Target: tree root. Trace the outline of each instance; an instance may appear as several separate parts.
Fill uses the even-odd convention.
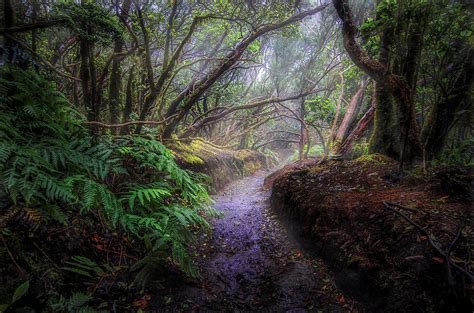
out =
[[[457,233],[455,237],[452,241],[447,250],[445,251],[437,244],[427,230],[421,226],[411,219],[405,214],[395,208],[399,208],[406,209],[401,205],[384,201],[383,204],[385,208],[391,211],[400,216],[412,225],[422,234],[426,236],[430,245],[434,248],[436,252],[440,254],[446,261],[448,276],[448,280],[451,285],[454,284],[454,280],[452,276],[451,268],[453,268],[461,274],[465,276],[469,279],[470,283],[474,283],[474,274],[467,270],[461,267],[452,261],[450,255],[452,251],[457,244],[460,238],[463,224],[459,225]],[[414,209],[408,208],[412,211]]]

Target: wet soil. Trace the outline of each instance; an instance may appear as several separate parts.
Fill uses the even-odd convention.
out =
[[[398,162],[380,155],[369,155],[352,161],[334,160],[320,164],[316,161],[296,166],[287,166],[267,179],[267,185],[272,186],[271,200],[273,209],[286,217],[286,222],[311,244],[309,249],[326,262],[335,273],[335,281],[340,290],[364,303],[364,312],[472,312],[473,285],[466,275],[454,271],[450,274],[444,257],[432,247],[426,232],[444,252],[450,250],[451,261],[472,272],[472,253],[473,241],[471,189],[473,178],[470,168],[432,168],[426,173],[416,166],[407,170],[403,178],[398,177]],[[402,212],[411,221],[423,228],[426,233],[421,233],[411,224],[384,206],[384,202],[394,203],[403,207],[396,212]]]
[[[191,311],[246,312],[345,312],[354,310],[354,303],[339,292],[335,286],[332,274],[320,260],[307,257],[299,244],[272,211],[269,204],[270,191],[262,191],[263,181],[270,172],[260,171],[253,175],[237,181],[229,185],[215,197],[215,207],[224,214],[223,218],[214,220],[212,234],[203,234],[195,245],[194,255],[202,276],[200,279],[190,280],[178,275],[174,280],[174,286],[164,286],[151,305],[157,312],[187,312]]]

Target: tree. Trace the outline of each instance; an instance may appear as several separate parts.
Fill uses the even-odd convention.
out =
[[[116,124],[119,120],[119,112],[121,100],[120,94],[121,92],[121,81],[122,73],[120,64],[122,60],[123,56],[121,55],[124,44],[124,40],[121,36],[115,39],[112,65],[110,76],[109,96],[110,124]],[[119,18],[123,23],[127,23],[126,20],[127,20],[131,5],[131,0],[125,0],[120,8],[118,2],[116,5],[117,14],[120,11]],[[115,132],[117,133],[117,129]]]
[[[260,37],[268,33],[282,28],[296,22],[300,21],[304,18],[315,14],[323,10],[328,5],[323,5],[312,9],[296,14],[279,23],[263,25],[254,30],[241,41],[236,46],[231,52],[227,54],[223,61],[214,68],[204,77],[193,84],[186,87],[176,98],[172,100],[168,109],[164,116],[168,118],[176,114],[177,115],[168,126],[164,129],[163,138],[169,138],[174,131],[179,121],[188,113],[192,106],[196,103],[197,99],[237,62],[248,47],[252,43]]]
[[[409,84],[404,77],[394,74],[387,65],[383,64],[369,56],[367,52],[360,47],[356,40],[357,29],[353,21],[351,11],[346,0],[333,0],[334,7],[343,23],[343,29],[344,45],[346,50],[353,61],[360,68],[379,84],[387,88],[399,103],[401,111],[405,113],[401,122],[402,126],[401,133],[402,142],[401,146],[400,163],[400,170],[403,170],[405,151],[412,151],[411,156],[415,156],[418,151],[421,151],[420,147],[420,143],[413,114],[413,91]]]

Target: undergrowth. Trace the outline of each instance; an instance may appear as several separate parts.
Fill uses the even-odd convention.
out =
[[[163,145],[152,138],[125,136],[112,139],[106,136],[93,136],[82,124],[84,117],[70,105],[64,95],[57,91],[52,83],[33,71],[5,69],[0,80],[0,225],[2,229],[2,239],[7,240],[15,230],[15,216],[27,211],[45,221],[71,226],[73,217],[80,215],[84,217],[97,214],[104,219],[104,226],[111,232],[121,231],[141,240],[147,252],[130,270],[141,270],[137,277],[146,278],[146,272],[161,261],[169,261],[190,276],[196,278],[199,274],[186,250],[186,246],[192,241],[194,228],[210,229],[205,215],[218,215],[209,207],[210,201],[206,187],[198,181],[197,176],[179,167],[170,151]],[[59,307],[68,308],[64,297]],[[76,274],[80,274],[81,267],[76,266]],[[35,231],[36,226],[30,226],[30,231]]]
[[[324,153],[324,149],[323,149],[322,145],[318,144],[311,146],[308,152],[308,155],[311,157],[317,157]],[[295,161],[299,159],[299,150],[297,149],[295,149],[290,157],[290,159],[291,161]],[[303,151],[306,151],[307,147],[307,145],[305,145],[303,149]]]

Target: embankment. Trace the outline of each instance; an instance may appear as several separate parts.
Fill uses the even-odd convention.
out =
[[[472,172],[467,169],[455,169],[441,168],[424,175],[420,168],[415,168],[402,180],[397,179],[397,162],[380,155],[370,155],[351,161],[330,161],[320,166],[316,163],[284,169],[273,177],[272,206],[286,222],[293,224],[298,236],[307,243],[306,247],[315,255],[325,260],[335,273],[337,286],[345,293],[365,303],[370,312],[472,312],[472,285],[467,277],[451,266],[448,271],[445,258],[432,247],[428,236],[420,233],[410,222],[383,205],[384,201],[403,205],[395,208],[426,231],[444,251],[450,249],[450,257],[458,266],[468,269],[473,265],[470,256],[472,249],[472,207],[470,203],[469,188],[472,184]]]
[[[274,160],[260,152],[245,149],[236,151],[215,145],[199,138],[187,141],[177,141],[167,146],[174,152],[179,164],[183,167],[198,173],[202,173],[207,175],[212,179],[210,183],[215,190],[221,190],[224,186],[230,182],[253,173],[261,169],[265,169],[270,167],[274,164]]]

